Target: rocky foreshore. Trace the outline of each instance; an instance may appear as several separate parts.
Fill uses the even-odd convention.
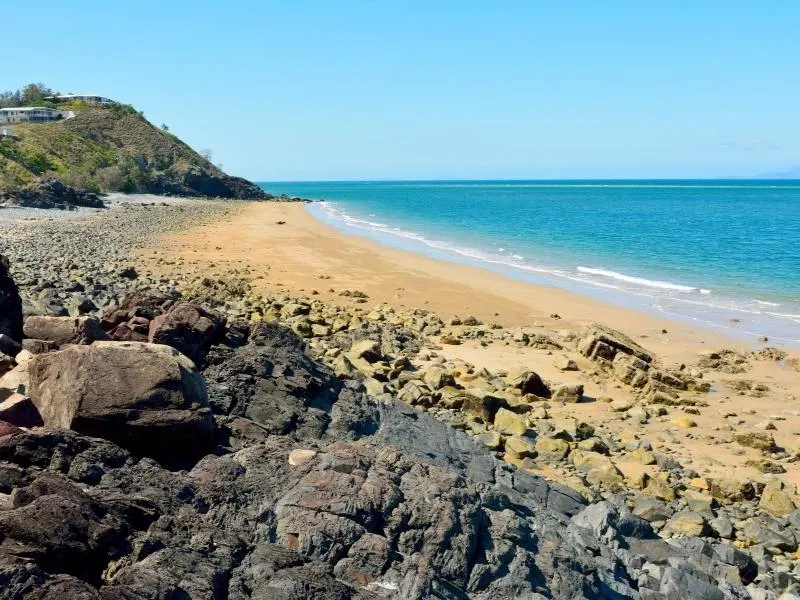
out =
[[[773,357],[711,351],[694,365],[668,366],[634,340],[597,324],[577,333],[510,330],[469,317],[444,317],[425,310],[374,306],[359,290],[343,290],[336,305],[308,297],[258,295],[251,286],[254,273],[201,274],[174,260],[133,261],[133,250],[156,244],[160,236],[237,211],[238,204],[191,202],[154,206],[129,204],[84,219],[5,224],[0,271],[0,556],[2,598],[404,598],[790,598],[800,587],[800,497],[778,474],[798,458],[793,450],[778,447],[769,429],[731,432],[732,442],[757,454],[764,480],[703,476],[639,435],[623,435],[561,412],[562,407],[589,400],[576,373],[612,383],[626,394],[602,399],[630,425],[663,418],[688,431],[709,398],[705,373],[746,369],[749,361]],[[489,370],[446,357],[443,349],[476,340],[483,344],[508,344],[551,351],[563,378],[549,381],[528,369]],[[756,381],[742,393],[758,394]]]

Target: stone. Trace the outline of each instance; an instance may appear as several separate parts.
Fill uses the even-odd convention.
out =
[[[577,363],[573,360],[568,357],[564,357],[555,363],[556,368],[562,371],[578,371],[579,367]]]
[[[43,425],[42,419],[37,409],[29,397],[23,395],[18,393],[14,393],[0,402],[0,420],[18,427],[37,427]]]
[[[652,354],[623,333],[600,324],[594,323],[587,328],[578,344],[578,349],[583,355],[593,359],[602,358],[611,361],[618,352],[633,356],[648,364],[653,360]]]
[[[16,356],[23,348],[21,344],[6,334],[0,332],[0,353],[7,355],[12,358]]]
[[[163,344],[173,347],[199,365],[203,363],[211,346],[220,340],[223,330],[223,323],[220,318],[191,303],[183,301],[178,301],[172,305],[166,313],[156,316],[150,321],[147,341],[154,344]]]
[[[30,365],[30,395],[46,426],[70,429],[89,435],[111,440],[130,450],[168,462],[205,455],[214,445],[214,422],[209,410],[205,383],[191,360],[169,346],[132,342],[97,342],[90,346],[73,346],[61,351],[33,356]]]
[[[764,431],[759,431],[757,432],[746,432],[733,434],[733,440],[740,445],[745,447],[757,449],[763,451],[773,451],[778,448],[772,434]]]
[[[667,521],[674,511],[663,501],[659,499],[644,496],[637,499],[632,510],[633,514],[649,522],[660,521]]]
[[[698,425],[695,420],[685,415],[679,415],[681,416],[674,417],[671,422],[678,427],[684,429],[694,428]]]
[[[676,513],[669,518],[664,528],[674,535],[689,536],[701,536],[706,532],[707,526],[705,519],[701,514],[690,510],[683,510]]]
[[[757,469],[760,473],[769,474],[782,474],[786,472],[786,469],[779,463],[762,458],[758,459],[748,459],[744,465]]]
[[[349,357],[360,358],[372,363],[382,360],[383,357],[381,351],[379,343],[373,340],[365,339],[352,345],[348,353]]]
[[[613,364],[614,375],[622,382],[635,388],[639,388],[644,387],[648,380],[647,370],[649,366],[647,363],[640,359],[628,354],[619,353],[614,357]]]
[[[657,476],[648,480],[646,485],[642,491],[643,494],[664,500],[671,501],[675,499],[676,495],[674,490],[664,478]]]
[[[487,423],[492,422],[496,414],[500,408],[508,408],[508,402],[497,394],[474,388],[466,390],[462,406],[462,410],[467,414],[475,418],[478,418]]]
[[[776,517],[783,517],[793,512],[800,504],[796,495],[784,489],[779,485],[771,484],[766,486],[762,492],[759,507],[763,510]]]
[[[752,482],[745,480],[741,480],[734,478],[714,478],[710,483],[710,492],[713,497],[726,503],[740,502],[746,500],[753,500],[756,496],[756,491]]]
[[[623,488],[624,477],[614,464],[609,461],[608,462],[592,468],[588,470],[585,477],[587,482],[592,485],[608,489],[618,490]]]
[[[476,436],[476,440],[491,450],[500,450],[503,446],[501,434],[496,431],[488,431],[480,434]]]
[[[634,405],[634,401],[627,399],[617,399],[611,401],[609,405],[612,411],[617,412],[624,412],[630,410]]]
[[[523,394],[532,394],[539,397],[546,398],[550,398],[550,392],[538,374],[524,367],[517,366],[510,369],[505,378],[509,386],[519,390]]]
[[[17,286],[11,276],[10,271],[10,263],[7,257],[0,253],[0,334],[7,335],[12,341],[21,342],[23,335],[23,322],[22,303]]]
[[[653,465],[658,463],[654,453],[643,448],[639,447],[625,456],[625,459],[634,462],[644,465]]]
[[[506,435],[515,435],[520,436],[525,434],[527,430],[527,421],[524,416],[510,411],[504,408],[500,408],[495,415],[494,422],[494,429],[500,433]]]
[[[364,384],[367,394],[371,396],[377,396],[386,393],[387,389],[386,384],[371,377],[369,377],[364,380]]]
[[[740,532],[740,537],[745,540],[753,544],[759,544],[765,547],[777,548],[786,552],[794,552],[797,548],[797,542],[792,534],[773,521],[765,519],[749,519]]]
[[[60,346],[68,344],[91,344],[96,341],[108,340],[109,336],[103,331],[99,320],[93,317],[76,317],[29,316],[24,321],[24,333],[26,337],[54,342]]]
[[[583,384],[564,384],[556,387],[552,391],[551,396],[552,400],[568,403],[575,403],[580,402],[583,396],[584,390]]]
[[[425,370],[423,376],[423,380],[432,390],[438,390],[447,386],[455,386],[455,381],[450,373],[440,367],[432,366]]]
[[[305,464],[312,460],[317,455],[317,451],[310,449],[295,449],[289,452],[288,463],[292,466],[300,466]]]
[[[543,438],[541,437],[536,440],[535,448],[538,457],[544,460],[553,461],[559,461],[564,459],[570,451],[569,443],[564,440],[556,438]]]
[[[734,532],[733,526],[730,520],[723,516],[719,516],[709,521],[709,525],[714,532],[716,532],[719,537],[725,539],[732,539]]]
[[[535,439],[521,435],[512,435],[505,440],[505,453],[516,459],[535,458],[536,454],[535,445]]]
[[[27,338],[22,341],[22,349],[34,354],[41,354],[47,352],[58,350],[58,344],[51,341]]]
[[[0,401],[6,397],[14,393],[18,393],[23,395],[27,394],[29,386],[29,364],[34,355],[23,349],[15,358],[16,366],[12,369],[4,374],[0,378]]]
[[[578,471],[586,473],[591,470],[601,468],[605,469],[610,468],[615,468],[609,457],[592,452],[587,452],[580,450],[572,450],[569,456],[570,461]]]
[[[561,431],[565,433],[571,441],[585,440],[593,436],[595,431],[593,426],[585,422],[573,417],[558,417],[552,420],[556,432]]]

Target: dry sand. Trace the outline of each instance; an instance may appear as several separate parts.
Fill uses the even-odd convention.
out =
[[[165,239],[158,249],[143,250],[139,256],[156,272],[168,273],[172,269],[222,275],[249,269],[256,291],[272,294],[310,295],[327,302],[349,305],[354,300],[338,295],[342,290],[358,290],[368,294],[370,304],[386,303],[399,308],[428,308],[444,317],[473,315],[488,323],[546,331],[577,330],[594,321],[622,330],[655,354],[663,365],[695,364],[701,351],[731,348],[748,353],[747,343],[707,330],[678,323],[659,316],[611,306],[565,290],[516,281],[480,268],[448,263],[384,246],[363,238],[347,235],[313,218],[301,203],[241,203],[230,219],[210,224]],[[603,401],[553,406],[552,415],[571,414],[621,438],[634,435],[675,456],[702,475],[732,475],[762,479],[766,478],[744,462],[761,456],[757,451],[741,448],[730,442],[733,432],[753,430],[767,420],[772,420],[776,442],[790,450],[798,445],[800,429],[800,372],[783,362],[749,360],[753,368],[743,375],[705,374],[715,390],[705,398],[709,405],[692,416],[698,426],[684,430],[671,423],[681,409],[670,409],[670,415],[639,426],[623,420]],[[608,396],[616,399],[630,397],[630,389],[591,375],[592,364],[572,350],[563,353],[577,361],[582,371],[564,374],[553,365],[555,356],[545,351],[495,343],[485,347],[474,341],[458,346],[445,346],[439,353],[497,371],[521,363],[548,380],[585,383],[588,398]],[[739,395],[728,387],[727,380],[747,379],[766,384],[770,390],[762,399]],[[783,463],[788,472],[778,477],[800,484],[799,463]],[[626,474],[643,470],[640,465],[621,465]]]

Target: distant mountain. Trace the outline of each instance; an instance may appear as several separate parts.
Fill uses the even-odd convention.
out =
[[[764,173],[756,176],[756,178],[763,179],[796,179],[800,180],[800,166],[788,169],[790,170],[779,172]]]

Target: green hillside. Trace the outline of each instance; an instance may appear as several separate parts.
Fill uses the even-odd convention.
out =
[[[44,180],[56,179],[71,187],[96,193],[117,191],[192,196],[207,196],[233,198],[264,198],[268,197],[258,186],[244,179],[227,175],[171,133],[155,127],[129,105],[114,104],[106,107],[82,108],[73,118],[47,124],[17,124],[1,126],[10,129],[17,138],[0,137],[0,190],[12,190]]]

